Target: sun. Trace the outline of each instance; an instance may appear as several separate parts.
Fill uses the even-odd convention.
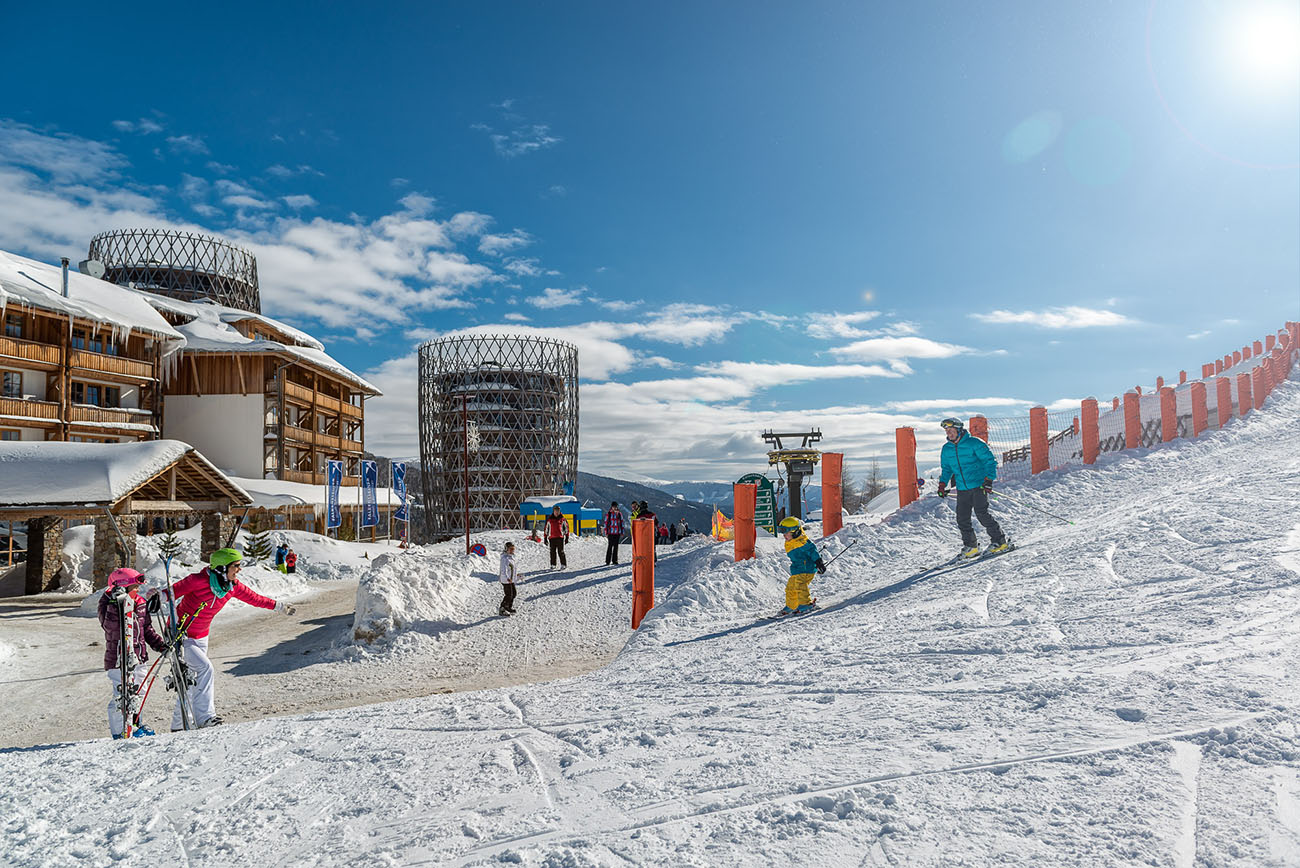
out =
[[[1236,73],[1256,88],[1293,88],[1300,83],[1300,3],[1295,0],[1271,0],[1271,2],[1239,3],[1224,7],[1230,15],[1227,37],[1231,63]]]

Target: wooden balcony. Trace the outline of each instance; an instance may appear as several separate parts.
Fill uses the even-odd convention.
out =
[[[326,474],[298,470],[286,469],[280,472],[281,479],[285,481],[324,486],[326,482]],[[344,476],[342,484],[344,488],[356,488],[360,483],[360,478],[356,476]],[[341,495],[341,499],[346,499],[346,495]]]
[[[322,433],[286,424],[283,428],[284,438],[288,441],[294,441],[302,443],[313,444],[320,448],[334,450],[340,448],[340,441],[337,435]],[[361,442],[344,438],[341,442],[343,451],[348,452],[361,452],[364,446]]]
[[[28,400],[18,398],[0,397],[0,416],[11,416],[59,422],[59,404],[55,402]],[[12,424],[12,420],[8,420],[5,424]]]
[[[69,411],[69,422],[74,425],[81,423],[114,424],[119,425],[154,425],[154,420],[150,414],[140,413],[122,409],[96,407],[84,405],[73,405]]]
[[[362,408],[322,393],[314,393],[311,388],[289,381],[285,381],[285,396],[305,405],[311,405],[314,394],[316,406],[321,410],[335,414],[339,414],[355,418],[361,418],[363,414]],[[274,393],[274,385],[273,381],[267,385],[267,393]]]
[[[153,363],[118,356],[79,350],[72,350],[70,361],[71,367],[135,379],[152,380],[154,373]]]
[[[60,364],[60,348],[56,345],[46,344],[10,337],[0,336],[0,357],[16,359],[34,363],[39,366],[56,366]]]

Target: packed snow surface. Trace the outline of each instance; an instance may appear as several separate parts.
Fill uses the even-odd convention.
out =
[[[117,501],[148,481],[193,450],[192,446],[174,439],[103,444],[66,442],[0,441],[0,476],[4,481],[3,502],[9,504],[108,504]]]
[[[812,587],[823,609],[795,620],[759,620],[781,606],[787,561],[774,540],[762,540],[758,557],[735,565],[729,544],[702,544],[660,564],[678,577],[612,665],[588,675],[527,686],[430,697],[118,743],[106,739],[12,751],[0,756],[0,825],[6,861],[16,865],[227,864],[820,865],[1300,865],[1300,733],[1297,729],[1300,592],[1296,491],[1300,478],[1295,429],[1300,389],[1288,382],[1264,409],[1199,439],[1107,456],[1094,467],[1055,471],[1000,488],[993,508],[1020,548],[1001,557],[931,570],[957,548],[951,503],[930,496],[875,523],[853,523],[821,545],[827,555],[845,552]],[[468,618],[451,570],[413,580],[448,591],[403,636],[467,635],[508,624],[511,641],[481,646],[507,664],[530,640],[565,628],[564,608],[542,620]],[[372,583],[395,583],[400,558],[374,565]],[[123,797],[123,781],[136,781],[140,798]],[[417,612],[415,598],[391,610]]]

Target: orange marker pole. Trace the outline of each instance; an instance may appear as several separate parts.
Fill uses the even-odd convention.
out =
[[[842,474],[843,453],[824,452],[821,459],[822,496],[823,504],[823,539],[837,532],[843,527]]]
[[[1195,438],[1208,428],[1207,394],[1205,384],[1198,381],[1191,384],[1190,388],[1192,404],[1192,437]]]
[[[1094,464],[1099,454],[1099,413],[1098,402],[1094,397],[1082,400],[1080,413],[1082,449],[1082,459],[1085,464]]]
[[[1232,411],[1231,381],[1227,378],[1221,377],[1216,379],[1217,422],[1219,429],[1223,427],[1231,417]]]
[[[733,524],[734,560],[737,562],[755,557],[756,532],[755,521],[757,485],[752,483],[741,484],[736,482],[733,486],[734,517]]]
[[[1176,397],[1174,389],[1170,387],[1165,387],[1160,390],[1162,442],[1169,442],[1177,438],[1178,434],[1177,428]]]
[[[1239,417],[1243,417],[1253,408],[1251,375],[1246,373],[1241,373],[1236,376],[1237,386],[1237,411]]]
[[[1030,411],[1031,473],[1037,474],[1049,469],[1049,454],[1047,410],[1043,407],[1033,407]]]
[[[915,454],[916,449],[915,430],[910,427],[898,427],[896,431],[896,460],[899,489],[899,508],[905,507],[918,499],[916,459]]]
[[[631,627],[637,630],[643,618],[654,605],[654,521],[650,519],[634,519],[632,523],[633,573],[633,589]]]
[[[1140,395],[1135,392],[1126,392],[1123,398],[1125,441],[1125,449],[1132,449],[1142,446],[1141,427],[1141,402]]]

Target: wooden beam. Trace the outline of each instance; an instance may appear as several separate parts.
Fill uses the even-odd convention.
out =
[[[202,397],[198,371],[194,353],[188,355],[193,380],[195,396]]]
[[[176,466],[173,464],[169,471],[168,490],[168,500],[176,500]]]
[[[127,499],[122,502],[123,508],[114,510],[116,512],[141,514],[146,513],[171,512],[222,512],[223,505],[229,503],[225,499],[205,500],[145,500]]]
[[[242,358],[240,354],[233,354],[238,372],[238,376],[242,395],[248,395],[248,390],[246,385],[244,372],[242,362]]]

